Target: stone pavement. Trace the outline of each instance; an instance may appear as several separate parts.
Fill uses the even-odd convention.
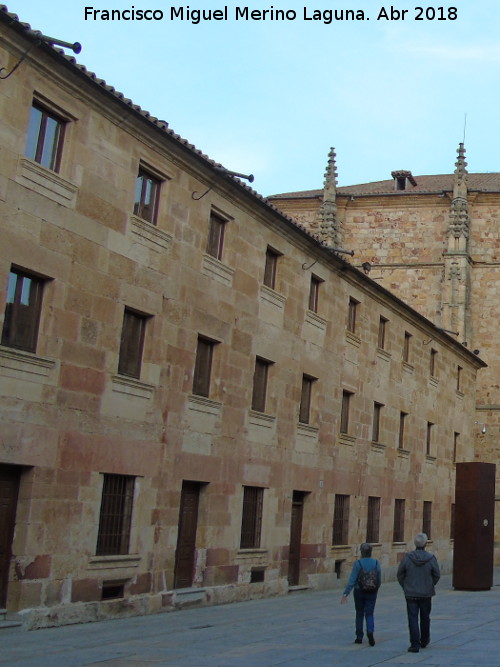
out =
[[[380,590],[375,613],[375,647],[354,644],[354,609],[352,595],[346,605],[340,605],[341,591],[296,592],[284,597],[251,601],[216,607],[186,609],[182,611],[27,632],[21,628],[0,629],[0,665],[50,667],[100,666],[105,667],[186,666],[195,667],[321,667],[325,666],[366,667],[373,665],[458,665],[470,667],[500,667],[500,569],[494,575],[496,584],[490,591],[478,592],[453,591],[450,576],[443,577],[439,583],[433,605],[430,646],[416,654],[408,653],[408,634],[404,599],[398,583],[385,583]]]

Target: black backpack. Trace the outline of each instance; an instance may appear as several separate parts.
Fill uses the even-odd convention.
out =
[[[358,575],[357,581],[359,588],[362,592],[377,592],[378,586],[377,565],[372,570],[368,571],[361,566],[361,569]]]

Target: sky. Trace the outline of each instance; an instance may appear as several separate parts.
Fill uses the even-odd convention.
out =
[[[414,175],[453,173],[458,144],[465,140],[469,172],[500,172],[500,36],[500,2],[496,0],[451,0],[452,4],[423,2],[402,0],[392,5],[376,0],[275,0],[274,4],[254,0],[220,1],[194,0],[189,4],[170,4],[168,0],[9,0],[7,8],[38,31],[68,42],[83,44],[77,61],[156,117],[169,122],[169,127],[227,169],[256,176],[252,187],[262,195],[322,188],[329,149],[335,147],[339,186],[391,179],[391,170],[411,170]],[[152,11],[157,20],[102,20],[106,10],[132,11]],[[359,20],[328,18],[335,9],[338,16],[352,9]],[[212,19],[196,21],[196,10],[212,11]],[[280,20],[278,10],[286,12],[287,20]]]

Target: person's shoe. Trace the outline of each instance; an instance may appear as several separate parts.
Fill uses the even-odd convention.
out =
[[[426,648],[430,642],[430,640],[423,640],[420,645],[422,649]]]
[[[408,649],[408,652],[414,653],[418,653],[419,652],[419,648],[414,646],[410,646]]]
[[[373,633],[367,633],[369,644],[370,646],[374,646],[375,645],[375,641]]]
[[[360,638],[356,638],[354,642],[356,644],[360,644],[362,643],[362,639]]]

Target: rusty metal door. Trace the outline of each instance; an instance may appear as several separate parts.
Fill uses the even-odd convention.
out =
[[[300,574],[300,560],[301,544],[304,498],[304,492],[294,491],[293,494],[291,517],[289,556],[288,581],[290,586],[294,586],[299,584]]]
[[[19,470],[16,466],[0,465],[0,608],[5,608],[7,596],[7,589],[10,564],[12,553],[12,542],[14,531],[17,502],[19,483]]]
[[[191,587],[193,580],[195,561],[196,537],[197,528],[200,487],[200,482],[183,481],[181,496],[179,518],[178,537],[175,561],[174,584],[174,588],[182,588]]]

